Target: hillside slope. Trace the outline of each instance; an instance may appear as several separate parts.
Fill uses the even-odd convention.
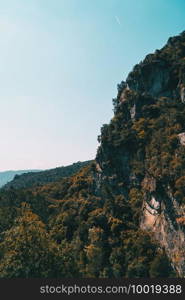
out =
[[[114,108],[114,115],[109,124],[104,124],[98,139],[100,143],[95,160],[71,176],[39,186],[33,186],[29,189],[17,189],[1,190],[0,195],[0,277],[107,277],[112,278],[135,277],[185,277],[185,165],[185,31],[181,35],[169,39],[166,45],[161,49],[152,54],[147,55],[143,61],[134,67],[133,71],[129,74],[125,82],[119,83],[117,97],[113,100]]]
[[[48,183],[57,181],[62,178],[71,176],[75,173],[77,172],[83,167],[91,163],[91,161],[86,161],[84,162],[80,162],[74,163],[71,165],[63,167],[59,167],[52,169],[41,171],[33,172],[29,172],[29,171],[23,174],[17,174],[12,181],[9,182],[2,188],[7,190],[12,188],[16,189],[20,189],[34,187],[43,185]]]
[[[29,173],[33,172],[37,172],[40,170],[17,170],[15,171],[12,170],[8,171],[4,171],[0,172],[0,188],[8,182],[12,181],[15,176],[15,175],[19,175],[29,172]]]

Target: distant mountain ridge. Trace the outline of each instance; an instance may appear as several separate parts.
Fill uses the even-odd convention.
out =
[[[0,174],[0,188],[4,185],[12,180],[13,180],[14,176],[32,172],[37,172],[42,170],[9,170],[7,171],[1,171]]]
[[[4,183],[3,189],[7,190],[12,188],[16,189],[29,188],[39,186],[41,186],[45,184],[57,181],[65,177],[71,176],[78,172],[81,168],[86,166],[92,162],[91,159],[90,161],[78,162],[71,164],[73,165],[59,167],[47,170],[38,171],[29,171],[25,172],[19,171],[9,180],[6,184]],[[14,180],[10,181],[12,179]]]

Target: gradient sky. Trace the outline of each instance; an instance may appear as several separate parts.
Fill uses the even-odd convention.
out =
[[[185,0],[54,0],[0,0],[0,126],[1,130],[0,163],[0,170],[17,169],[45,169],[94,158],[98,144],[97,140],[102,124],[108,123],[113,114],[112,107],[112,98],[116,97],[117,84],[124,80],[135,64],[142,60],[146,55],[162,47],[170,36],[176,35],[185,30]]]

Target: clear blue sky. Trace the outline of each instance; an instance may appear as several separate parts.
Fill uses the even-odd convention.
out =
[[[116,95],[116,85],[125,78],[134,65],[143,59],[145,55],[162,47],[170,36],[176,35],[185,29],[185,0],[179,0],[19,0],[0,0],[0,121],[1,135],[0,158],[0,170],[38,168],[45,169],[94,158],[97,147],[97,136],[103,123],[108,123],[113,114],[112,109],[112,100]]]

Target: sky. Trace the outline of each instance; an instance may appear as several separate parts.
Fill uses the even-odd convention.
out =
[[[77,161],[85,161],[95,157],[98,144],[97,139],[102,125],[109,122],[113,115],[112,98],[116,97],[118,83],[125,79],[135,64],[144,59],[145,55],[161,48],[167,41],[170,36],[174,36],[185,30],[185,0],[56,0],[0,0],[0,141],[0,171],[7,170],[30,169],[47,169],[70,164]]]

